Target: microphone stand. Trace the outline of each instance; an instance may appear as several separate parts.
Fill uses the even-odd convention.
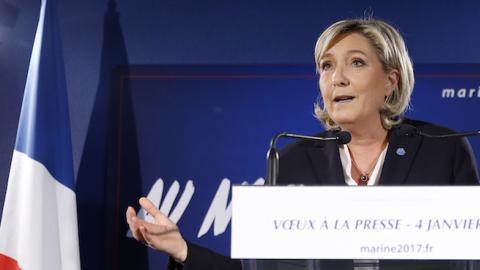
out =
[[[272,139],[270,143],[270,147],[267,153],[267,168],[266,185],[274,186],[277,184],[277,180],[279,171],[279,155],[277,149],[276,151],[276,146],[277,140],[281,137],[285,136],[285,132],[281,133],[279,133],[275,135]]]

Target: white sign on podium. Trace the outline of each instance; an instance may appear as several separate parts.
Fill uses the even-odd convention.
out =
[[[404,186],[344,187],[322,186],[234,186],[232,197],[232,229],[231,254],[232,258],[266,259],[469,259],[480,259],[479,245],[480,241],[480,186],[422,186],[410,187]]]

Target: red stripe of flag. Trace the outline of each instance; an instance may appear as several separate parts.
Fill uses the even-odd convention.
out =
[[[18,265],[17,261],[12,258],[9,257],[2,254],[0,254],[0,269],[5,270],[21,270],[21,269]]]

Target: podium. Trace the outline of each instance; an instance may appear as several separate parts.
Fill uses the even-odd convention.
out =
[[[331,262],[335,265],[344,265],[338,269],[348,269],[353,263],[368,260],[379,260],[388,264],[393,260],[406,263],[412,260],[418,260],[418,265],[436,261],[440,264],[449,264],[448,259],[460,264],[466,260],[480,260],[480,254],[480,186],[383,186],[350,187],[328,186],[234,186],[232,194],[232,231],[231,252],[232,258],[243,259],[244,269],[261,270],[305,269],[316,270]]]

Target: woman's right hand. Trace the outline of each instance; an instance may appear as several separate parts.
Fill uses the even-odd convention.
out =
[[[138,218],[133,207],[129,206],[126,212],[126,219],[134,238],[155,250],[161,251],[166,253],[179,263],[184,263],[186,259],[188,251],[187,244],[181,235],[177,226],[169,218],[159,211],[157,207],[147,198],[143,197],[139,199],[140,206],[150,215],[155,219],[153,223]]]

